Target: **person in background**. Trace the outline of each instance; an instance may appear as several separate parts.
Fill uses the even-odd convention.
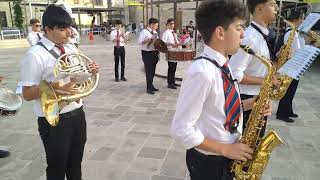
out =
[[[182,48],[190,48],[191,42],[190,32],[188,30],[184,30],[183,33],[183,34],[180,38],[182,44]]]
[[[39,20],[35,18],[34,18],[30,20],[31,30],[32,31],[28,33],[27,39],[30,45],[31,46],[32,46],[39,42],[41,39],[43,35],[41,32],[41,25]]]
[[[193,35],[195,28],[193,25],[193,21],[189,21],[189,23],[186,27],[186,31],[187,29],[190,33],[190,37],[193,38]]]
[[[80,44],[80,37],[79,33],[77,29],[77,26],[76,25],[72,25],[71,29],[71,33],[70,42],[76,46],[78,49],[78,45]]]
[[[121,58],[121,76],[120,80],[124,81],[128,81],[127,80],[124,75],[125,71],[125,49],[124,44],[126,39],[125,34],[125,33],[121,31],[122,23],[120,20],[116,20],[115,23],[115,25],[116,29],[111,32],[110,37],[111,35],[111,40],[114,44],[114,54],[115,68],[114,66],[115,74],[115,81],[118,82],[119,82],[119,61]]]
[[[268,26],[270,24],[276,19],[278,12],[279,8],[275,0],[247,0],[247,5],[249,10],[252,15],[253,19],[249,27],[246,28],[244,37],[241,41],[241,44],[251,47],[253,51],[261,56],[263,56],[271,61],[276,61],[276,56],[273,49],[270,44],[269,40],[267,37],[269,33]],[[267,69],[263,63],[262,64],[260,60],[253,56],[240,49],[239,49],[237,53],[232,56],[229,61],[231,68],[235,78],[240,84],[240,91],[242,100],[253,97],[258,95],[264,79],[267,73]],[[243,128],[246,129],[247,122],[250,116],[251,110],[243,112],[244,120],[244,124]],[[265,117],[265,124],[260,132],[260,137],[263,137],[266,129],[267,123],[267,117]]]
[[[177,35],[174,31],[174,28],[175,24],[174,19],[170,18],[169,18],[166,23],[167,29],[162,35],[162,38],[161,38],[166,44],[168,48],[177,48],[182,45],[181,44],[178,39]],[[168,61],[168,65],[167,80],[168,85],[167,87],[171,89],[177,89],[177,86],[181,86],[175,82],[175,75],[177,66],[177,62]]]
[[[293,112],[292,102],[296,92],[299,81],[294,79],[293,79],[283,98],[279,101],[278,110],[277,108],[276,118],[285,122],[292,123],[295,121],[290,117],[296,118],[299,117],[297,116],[299,115]],[[304,22],[304,12],[301,10],[292,10],[290,15],[289,16],[288,20],[290,20],[297,27]],[[294,39],[292,45],[293,53],[299,49],[304,47],[306,44],[304,37],[297,32],[295,32]],[[286,32],[283,38],[284,45],[285,43],[286,45],[291,32],[292,32],[289,27],[288,27],[285,32]]]
[[[153,80],[155,75],[156,67],[157,64],[159,60],[159,51],[155,49],[154,44],[155,40],[159,38],[157,31],[156,31],[158,27],[158,19],[154,18],[150,18],[148,24],[148,25],[140,34],[138,39],[138,43],[141,45],[141,49],[142,59],[144,64],[146,76],[147,89],[147,93],[152,95],[155,94],[155,91],[159,91],[159,89],[155,88],[153,84]]]

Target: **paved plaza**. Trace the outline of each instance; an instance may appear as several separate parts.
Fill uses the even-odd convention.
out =
[[[185,163],[185,150],[171,138],[169,129],[175,110],[176,101],[179,91],[168,89],[166,79],[155,78],[155,86],[161,90],[154,95],[146,94],[146,86],[140,49],[136,43],[132,42],[126,48],[126,72],[127,82],[115,82],[113,66],[113,47],[111,43],[97,36],[92,44],[84,40],[80,48],[85,54],[98,62],[101,68],[100,72],[101,76],[99,85],[92,95],[84,99],[84,105],[87,121],[87,140],[82,167],[84,180],[184,180],[189,178]],[[289,124],[276,120],[274,114],[269,120],[268,127],[274,128],[279,134],[285,143],[275,150],[264,174],[263,180],[318,180],[320,176],[320,102],[320,62],[316,62],[302,78],[294,102],[294,109],[300,116],[295,123]],[[38,133],[36,117],[33,112],[32,103],[26,101],[17,116],[0,118],[0,148],[11,151],[11,157],[0,159],[0,180],[45,180],[45,170],[46,166],[44,149]],[[14,89],[19,79],[19,62],[28,48],[0,48],[0,75],[5,76],[7,85],[10,89]],[[158,74],[165,75],[167,66],[163,56],[157,70]],[[189,63],[178,64],[177,76],[182,77]],[[276,102],[273,107],[276,111]]]

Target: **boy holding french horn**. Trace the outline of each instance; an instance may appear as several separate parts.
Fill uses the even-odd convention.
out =
[[[75,83],[73,79],[68,75],[64,78],[54,77],[54,69],[57,58],[55,57],[71,53],[79,53],[78,49],[72,44],[68,43],[72,33],[71,26],[73,22],[69,14],[65,8],[55,5],[49,5],[44,12],[42,19],[42,24],[45,30],[45,34],[39,43],[30,48],[22,60],[21,76],[23,89],[23,96],[26,101],[34,101],[34,110],[38,118],[38,129],[45,149],[47,164],[46,175],[48,180],[64,180],[66,175],[67,179],[81,180],[81,164],[85,145],[87,137],[85,114],[83,110],[82,99],[70,102],[58,111],[59,123],[54,127],[49,121],[46,112],[43,111],[43,105],[40,100],[40,83],[46,81],[55,92],[60,91],[70,92]],[[99,67],[93,62],[89,64],[92,74],[97,73]],[[66,58],[64,60],[66,64],[74,59]]]

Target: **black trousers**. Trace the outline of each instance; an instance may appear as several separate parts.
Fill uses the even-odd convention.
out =
[[[65,174],[68,180],[81,180],[81,165],[86,139],[87,139],[85,114],[82,107],[73,111],[60,115],[60,120],[57,126],[53,127],[48,123],[44,117],[38,117],[38,128],[45,150],[46,154],[47,166],[46,170],[47,180],[65,180]]]
[[[279,102],[278,109],[276,115],[276,116],[281,117],[288,117],[293,114],[292,102],[296,92],[299,81],[294,79],[291,83],[287,90],[286,94],[285,95]]]
[[[124,46],[120,46],[119,48],[115,47],[114,48],[114,52],[115,68],[115,78],[118,79],[119,77],[119,71],[118,73],[119,65],[119,61],[121,58],[121,78],[125,77],[124,76],[125,66],[125,50]]]
[[[177,62],[169,62],[168,60],[168,67],[167,80],[168,84],[174,84],[175,82],[175,75],[177,64]]]
[[[249,111],[244,111],[243,114],[243,133],[246,127],[247,127],[247,123],[251,112],[251,110],[247,110]],[[267,121],[267,116],[264,117],[265,123],[265,124],[262,128],[260,132],[260,137],[263,137],[265,133],[266,129]],[[242,100],[248,99],[253,97],[253,95],[249,95],[241,94],[240,93],[241,99]]]
[[[153,87],[154,89],[153,83],[153,79],[155,74],[156,68],[156,66],[159,60],[159,51],[146,51],[142,50],[142,59],[144,63],[145,71],[146,76],[147,90],[152,90]]]
[[[188,150],[187,149],[186,157],[186,161],[188,169],[190,173],[190,176],[191,180],[233,180],[234,175],[230,172],[231,168],[231,160],[222,156],[206,155],[199,152],[193,148]]]

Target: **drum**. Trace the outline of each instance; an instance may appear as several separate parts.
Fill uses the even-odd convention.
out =
[[[166,42],[164,42],[160,39],[156,39],[154,43],[154,45],[155,49],[163,53],[167,53],[168,49],[167,45],[164,43]]]
[[[0,89],[0,116],[7,116],[16,114],[17,111],[21,108],[23,101],[21,97],[13,92],[14,91],[9,90],[4,87],[3,87],[1,88]]]
[[[167,60],[170,61],[190,61],[194,60],[194,59],[196,55],[196,50],[194,49],[186,49],[172,48],[174,49],[169,49],[167,53]]]

